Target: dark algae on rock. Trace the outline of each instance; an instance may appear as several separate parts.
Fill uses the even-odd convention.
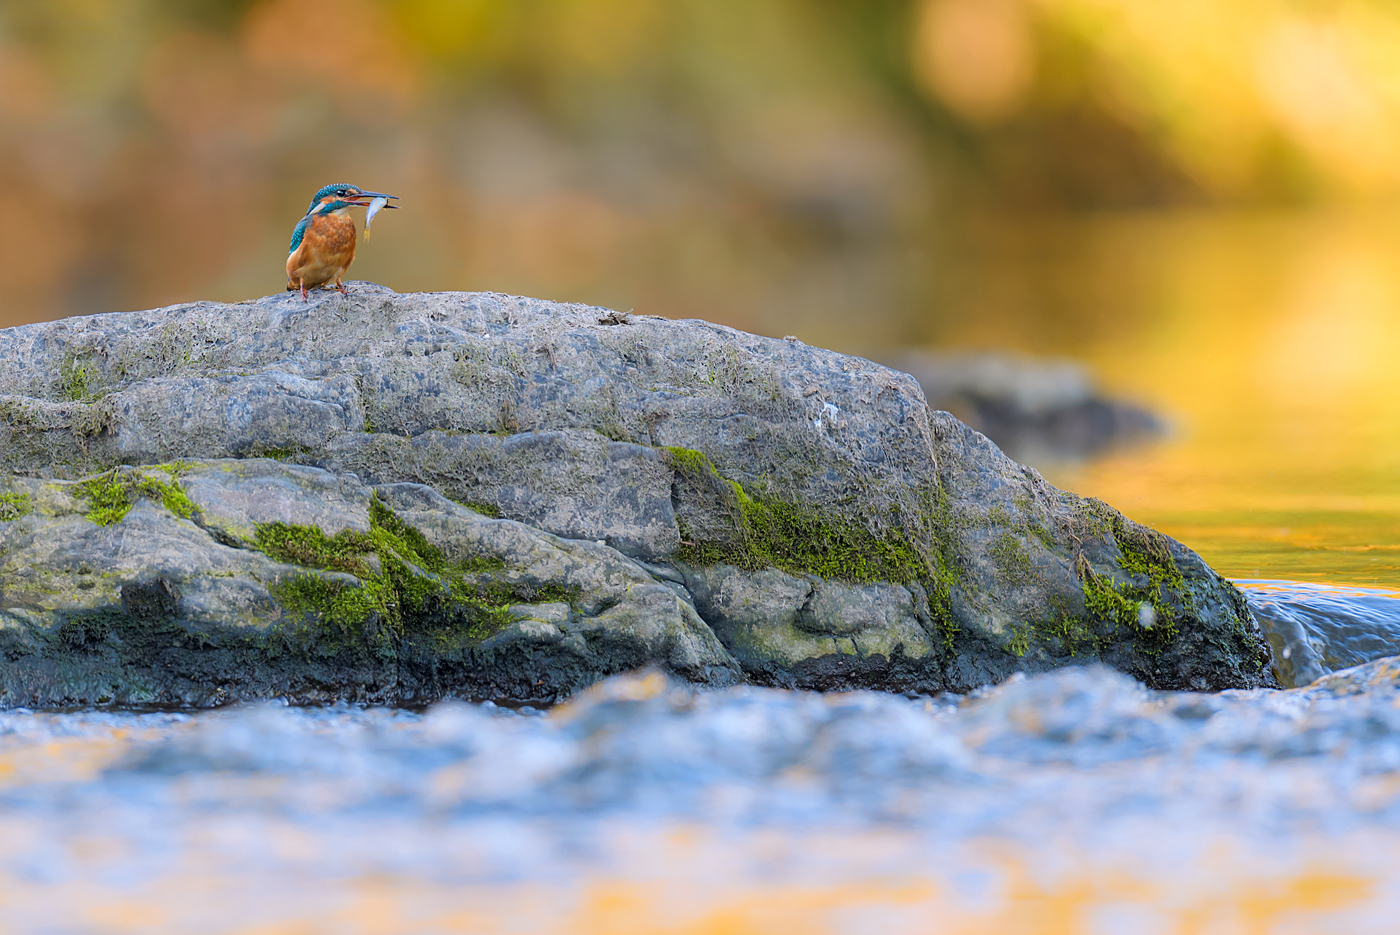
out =
[[[0,704],[208,703],[273,696],[417,703],[451,695],[548,702],[615,672],[653,663],[696,683],[959,692],[1021,672],[1102,661],[1159,688],[1213,689],[1274,684],[1265,643],[1240,594],[1184,547],[1099,503],[1057,490],[946,413],[930,410],[913,378],[861,359],[714,326],[492,294],[398,294],[360,283],[346,296],[206,303],[21,326],[0,334]]]

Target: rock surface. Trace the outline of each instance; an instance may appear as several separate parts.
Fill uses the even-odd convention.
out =
[[[205,703],[278,695],[304,700],[422,701],[451,694],[549,701],[609,674],[653,661],[699,683],[965,691],[1022,671],[1101,661],[1159,688],[1215,689],[1273,684],[1267,647],[1241,595],[1181,544],[1128,520],[1105,505],[1057,490],[947,413],[930,410],[914,378],[857,358],[696,321],[681,322],[492,294],[400,294],[357,283],[349,295],[281,296],[231,305],[204,303],[23,326],[0,331],[0,461],[8,476],[0,503],[0,702],[18,705],[136,701]]]

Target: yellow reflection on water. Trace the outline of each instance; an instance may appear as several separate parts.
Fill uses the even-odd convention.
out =
[[[8,902],[12,919],[31,920],[34,906],[54,905],[50,920],[80,918],[90,933],[221,933],[225,935],[429,935],[433,933],[595,935],[749,935],[780,932],[904,935],[1076,935],[1093,932],[1160,932],[1181,935],[1379,931],[1391,908],[1378,869],[1394,853],[1394,844],[1356,838],[1352,857],[1318,839],[1319,857],[1295,866],[1278,866],[1224,838],[1183,864],[1066,853],[987,839],[949,843],[946,855],[929,855],[927,842],[884,831],[803,835],[766,831],[727,839],[699,828],[679,841],[674,828],[639,833],[605,833],[608,870],[580,878],[565,872],[551,882],[452,883],[390,874],[322,876],[313,862],[272,873],[221,865],[216,854],[195,850],[162,878],[113,887],[95,871],[60,884],[0,879],[0,909]],[[795,879],[778,865],[754,875],[755,854],[791,855],[795,850],[830,854],[830,864],[812,880]],[[917,869],[906,873],[870,873],[866,867],[889,862],[890,851]],[[99,860],[86,856],[83,869],[93,871]]]
[[[925,326],[925,339],[955,346],[1008,346],[1035,353],[1058,353],[1087,360],[1111,391],[1147,403],[1169,419],[1173,433],[1161,443],[1085,465],[1046,466],[1051,481],[1083,494],[1096,496],[1190,544],[1225,575],[1400,586],[1400,222],[1384,211],[1316,215],[1171,214],[990,226],[966,244],[967,268]]]

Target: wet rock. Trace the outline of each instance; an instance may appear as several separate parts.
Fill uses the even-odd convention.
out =
[[[558,697],[617,670],[654,663],[702,684],[748,679],[779,685],[963,691],[1014,673],[1101,661],[1158,688],[1214,689],[1272,684],[1266,645],[1241,595],[1184,547],[1096,502],[1057,490],[947,413],[930,409],[914,378],[867,361],[698,321],[680,322],[492,294],[399,294],[356,283],[348,297],[328,294],[102,315],[0,330],[0,461],[10,477],[0,495],[0,649],[0,677],[10,703],[111,698],[208,702],[256,696],[421,700],[455,693],[530,699]],[[80,617],[85,649],[70,656],[52,635]],[[162,576],[171,597],[152,597]]]
[[[177,587],[163,574],[148,582],[134,581],[122,585],[119,590],[122,611],[128,616],[146,622],[155,621],[170,617],[176,613],[181,595]]]

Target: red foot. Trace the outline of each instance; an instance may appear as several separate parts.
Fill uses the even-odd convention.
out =
[[[300,289],[301,296],[304,303],[308,301],[308,297],[306,288],[303,283]]]
[[[345,296],[348,296],[348,291],[346,287],[343,283],[338,282],[336,286],[336,290]]]

